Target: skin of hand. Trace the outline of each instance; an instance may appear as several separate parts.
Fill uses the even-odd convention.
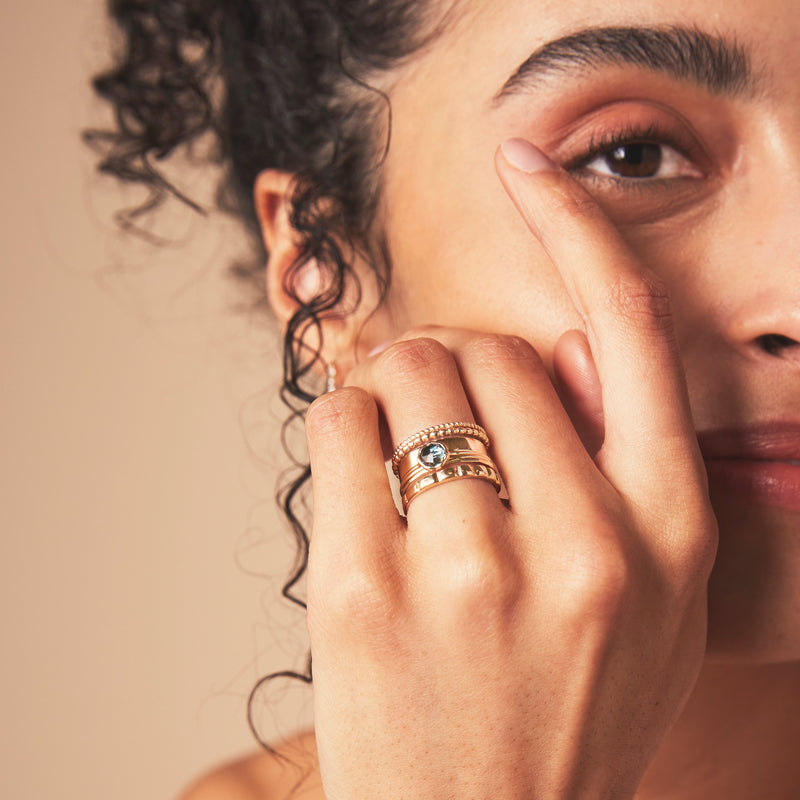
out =
[[[308,622],[314,665],[316,735],[327,800],[366,798],[582,798],[632,798],[645,769],[693,687],[705,650],[707,583],[716,550],[717,531],[690,413],[666,289],[634,256],[588,194],[536,148],[514,139],[497,152],[496,169],[511,199],[559,271],[587,332],[565,332],[553,355],[560,397],[533,347],[520,338],[441,328],[416,330],[350,371],[347,387],[320,397],[308,411],[307,431],[314,483],[314,523],[308,573]],[[485,427],[509,497],[506,504],[484,480],[457,480],[416,497],[404,520],[394,506],[382,452],[380,425],[385,423],[394,443],[433,423],[474,419]]]

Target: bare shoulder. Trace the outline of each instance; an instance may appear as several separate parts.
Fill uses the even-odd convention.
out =
[[[272,752],[263,750],[219,767],[202,777],[181,796],[178,800],[324,800],[318,768],[316,744],[313,732],[306,732],[276,746]]]

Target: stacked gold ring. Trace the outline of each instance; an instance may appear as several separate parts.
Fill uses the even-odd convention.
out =
[[[489,481],[499,493],[501,486],[498,470],[488,455],[487,448],[489,443],[488,436],[483,428],[472,423],[451,423],[426,429],[404,441],[397,449],[393,458],[393,467],[400,480],[400,491],[404,514],[413,499],[423,492],[448,481],[465,478],[477,478]]]
[[[489,439],[486,430],[476,423],[464,422],[451,422],[428,427],[402,441],[395,450],[392,456],[392,466],[394,474],[399,477],[399,464],[401,459],[411,451],[420,447],[425,444],[441,437],[456,436],[468,436],[481,441],[488,449]]]

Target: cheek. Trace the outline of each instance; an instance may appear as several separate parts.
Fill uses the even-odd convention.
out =
[[[384,226],[392,259],[393,276],[389,304],[399,332],[423,324],[435,324],[498,333],[513,333],[529,340],[547,360],[556,340],[566,329],[580,327],[580,321],[552,264],[515,209],[496,177],[491,155],[480,163],[459,162],[446,154],[427,170],[417,169],[393,181],[386,195]]]

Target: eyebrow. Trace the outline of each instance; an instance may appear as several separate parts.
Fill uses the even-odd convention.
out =
[[[698,29],[675,26],[660,28],[638,27],[605,27],[584,29],[545,44],[523,62],[494,97],[494,102],[499,103],[507,97],[524,92],[542,79],[556,73],[594,70],[605,67],[629,65],[664,74],[684,82],[690,82],[714,94],[737,95],[755,90],[755,81],[748,52],[734,40],[710,34]]]

